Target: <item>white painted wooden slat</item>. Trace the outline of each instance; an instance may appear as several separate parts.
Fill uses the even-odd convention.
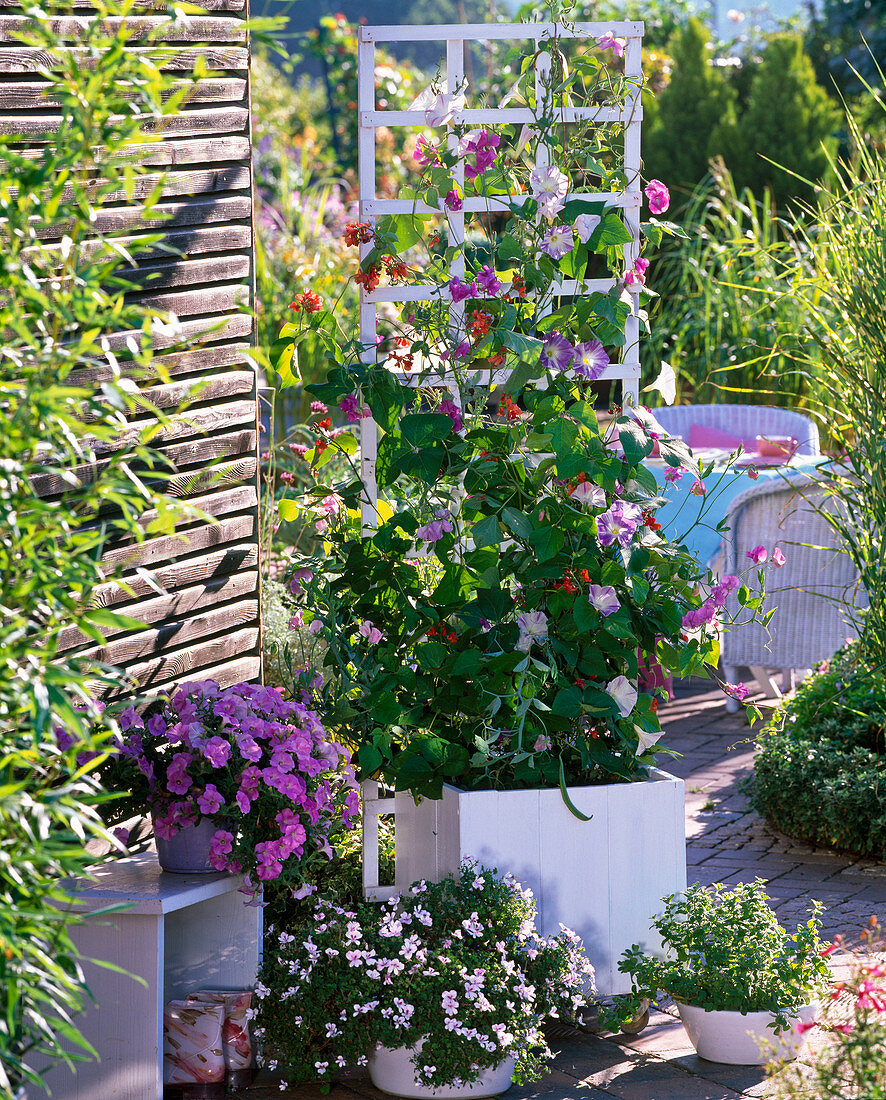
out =
[[[393,199],[375,198],[366,201],[360,209],[367,215],[441,214],[441,208],[429,206],[420,200],[412,199]],[[516,195],[507,200],[490,197],[468,197],[464,199],[463,207],[464,213],[484,213],[507,212],[514,206],[521,206],[531,197],[528,195]],[[568,196],[569,201],[605,202],[605,208],[620,208],[639,205],[639,196],[620,192],[570,192]]]
[[[641,154],[641,120],[636,116],[626,127],[624,141],[624,156],[625,170],[628,180],[626,192],[635,197],[635,202],[625,208],[625,222],[632,235],[632,241],[624,247],[626,269],[632,267],[640,252]],[[623,360],[637,359],[639,355],[640,330],[639,287],[631,288],[632,308],[625,327],[625,342],[622,353]],[[637,83],[630,96],[628,108],[637,109],[640,101],[640,78],[642,59],[642,47],[640,39],[632,39],[627,42],[624,55],[625,73],[627,77],[635,79]],[[639,372],[636,383],[624,386],[623,398],[635,404],[639,401]]]
[[[377,493],[376,470],[378,439],[377,423],[370,416],[360,421],[362,494],[361,501],[361,529],[364,537],[373,534],[377,524]],[[376,132],[374,127],[361,125],[358,132],[358,160],[360,219],[374,225],[374,216],[365,211],[365,203],[376,196]],[[375,46],[370,42],[361,40],[358,46],[358,112],[367,112],[375,108]],[[377,316],[375,304],[367,300],[366,289],[360,286],[360,340],[362,348],[361,359],[365,364],[375,364],[377,357]],[[360,246],[361,261],[367,256],[372,247],[371,242]]]
[[[602,22],[578,22],[567,26],[552,23],[472,24],[399,25],[360,26],[358,39],[362,42],[447,41],[454,40],[487,41],[512,39],[518,41],[547,39],[555,36],[563,38],[578,38],[601,36],[610,33],[618,37],[641,38],[644,31],[643,21],[628,22],[620,21]]]
[[[504,108],[464,109],[453,114],[454,125],[477,126],[484,125],[533,124],[537,118],[530,108]],[[626,124],[634,118],[642,117],[642,108],[638,107],[633,113],[625,109],[591,106],[557,108],[558,121],[573,123],[586,120],[604,124],[622,122]],[[363,112],[360,117],[361,125],[394,127],[399,126],[426,126],[425,112],[421,110],[386,110]]]

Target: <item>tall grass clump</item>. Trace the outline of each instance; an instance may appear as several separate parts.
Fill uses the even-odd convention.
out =
[[[652,318],[652,335],[645,348],[649,374],[654,374],[663,358],[677,371],[680,400],[707,403],[734,402],[737,394],[750,394],[757,403],[796,407],[809,403],[809,373],[797,369],[796,359],[802,347],[807,346],[808,370],[814,371],[814,357],[802,332],[806,315],[805,305],[793,292],[792,273],[806,262],[806,242],[797,235],[797,221],[777,215],[770,191],[758,197],[748,188],[738,191],[732,176],[722,163],[714,161],[708,178],[694,193],[681,219],[687,238],[677,240],[661,261],[654,281],[661,301]]]

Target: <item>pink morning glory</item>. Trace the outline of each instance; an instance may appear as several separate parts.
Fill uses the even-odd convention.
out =
[[[620,606],[614,587],[607,585],[603,586],[595,584],[589,585],[588,597],[589,603],[605,617],[619,610]]]
[[[532,197],[537,201],[540,213],[551,221],[563,209],[565,200],[568,193],[569,181],[567,175],[555,166],[540,166],[531,171],[529,180]]]
[[[649,260],[639,257],[635,261],[633,267],[626,272],[624,280],[626,286],[641,286],[645,284],[646,278],[646,274],[649,264]]]
[[[535,641],[541,642],[548,638],[548,623],[547,616],[541,611],[518,614],[517,622],[520,632],[520,636],[516,648],[527,653]]]
[[[660,181],[654,179],[649,182],[644,191],[648,201],[650,212],[654,215],[664,213],[669,208],[670,197],[668,187]]]
[[[571,500],[583,505],[587,505],[591,507],[605,507],[606,499],[604,489],[589,482],[582,482],[576,486],[569,496]]]
[[[608,510],[597,517],[598,537],[601,546],[608,546],[617,542],[622,547],[629,545],[632,537],[642,521],[642,511],[637,505],[622,501],[615,501]]]
[[[638,697],[637,687],[622,674],[607,684],[606,691],[615,702],[618,707],[621,717],[628,717],[636,704]]]
[[[601,216],[590,213],[582,213],[577,216],[573,224],[573,229],[581,242],[587,243],[594,232],[601,222]]]

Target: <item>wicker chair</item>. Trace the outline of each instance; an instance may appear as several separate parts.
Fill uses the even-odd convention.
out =
[[[785,688],[792,685],[796,674],[805,675],[813,665],[831,656],[853,631],[851,610],[864,602],[857,571],[849,556],[839,548],[839,537],[816,508],[831,509],[837,506],[824,488],[802,473],[758,483],[732,500],[727,517],[729,529],[725,537],[725,573],[740,574],[749,566],[748,551],[761,544],[771,553],[777,544],[788,559],[780,569],[766,566],[767,603],[777,608],[766,630],[756,622],[738,626],[723,635],[722,660],[726,682],[736,682],[738,666],[747,666],[768,696],[781,694],[765,668],[782,668]],[[725,606],[731,617],[740,611],[734,592]],[[736,711],[739,704],[730,699],[726,709]]]
[[[792,436],[798,440],[796,455],[814,456],[820,454],[818,429],[813,421],[801,413],[777,407],[754,405],[724,404],[720,405],[697,405],[665,406],[652,410],[655,417],[664,429],[673,435],[679,435],[688,441],[690,425],[696,424],[717,429],[745,439],[753,439],[757,436]]]

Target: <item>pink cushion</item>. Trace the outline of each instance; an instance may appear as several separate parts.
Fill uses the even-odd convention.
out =
[[[716,448],[735,451],[741,446],[744,451],[756,452],[757,447],[756,438],[744,439],[733,434],[708,425],[696,424],[691,424],[689,428],[688,446],[693,450],[699,449]]]

